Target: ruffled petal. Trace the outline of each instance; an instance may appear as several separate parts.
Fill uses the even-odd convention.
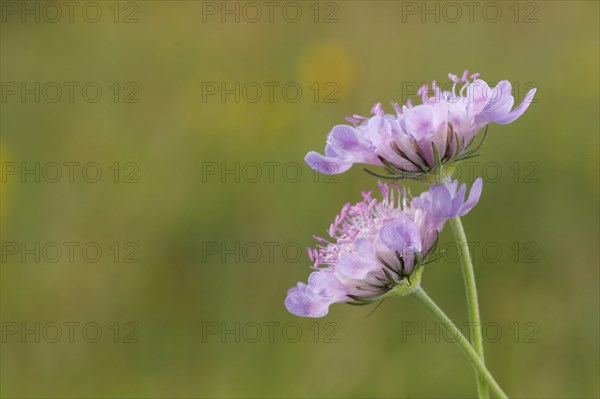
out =
[[[342,153],[346,152],[363,151],[367,148],[358,135],[356,129],[347,125],[335,125],[331,131],[328,138],[328,143],[337,151]]]
[[[324,156],[314,151],[312,151],[306,154],[304,159],[310,168],[320,173],[330,175],[342,173],[350,169],[354,162],[350,160],[342,159],[341,158]]]
[[[304,292],[296,288],[292,288],[285,299],[285,305],[288,311],[293,314],[300,317],[305,317],[318,318],[323,317],[328,314],[329,306],[332,303],[328,300],[320,298],[305,291]]]

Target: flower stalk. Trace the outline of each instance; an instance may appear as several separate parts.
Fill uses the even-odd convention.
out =
[[[418,286],[410,293],[422,304],[423,304],[436,320],[442,324],[450,333],[456,332],[456,342],[465,354],[480,377],[480,380],[483,382],[486,393],[487,391],[486,385],[494,395],[499,398],[508,398],[504,392],[486,367],[482,359],[463,334],[458,329],[448,316],[444,313],[422,288]]]
[[[468,244],[462,223],[460,217],[458,216],[448,220],[455,239],[460,249],[462,270],[467,300],[470,333],[473,343],[473,347],[484,365],[485,364],[482,331],[474,269],[469,250]],[[477,390],[479,398],[489,398],[486,385],[481,374],[478,378]]]

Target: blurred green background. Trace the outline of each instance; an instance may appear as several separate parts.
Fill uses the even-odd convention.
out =
[[[475,258],[482,317],[489,327],[486,354],[490,370],[511,397],[534,398],[599,397],[599,156],[599,7],[596,1],[478,2],[471,20],[463,4],[460,17],[443,3],[370,1],[277,3],[270,23],[267,6],[260,1],[261,19],[243,2],[142,1],[113,3],[78,4],[70,23],[66,5],[58,1],[63,18],[52,24],[56,9],[31,1],[26,7],[40,7],[40,23],[31,14],[21,21],[22,2],[2,2],[1,51],[2,110],[1,265],[1,397],[457,397],[474,397],[476,388],[468,361],[439,331],[427,313],[411,298],[388,300],[376,310],[337,304],[325,319],[311,320],[290,316],[283,304],[287,289],[310,274],[305,249],[314,233],[322,236],[344,202],[360,200],[360,191],[376,189],[376,181],[358,167],[329,181],[306,168],[302,159],[308,150],[322,150],[328,130],[352,113],[367,115],[373,103],[406,100],[410,87],[468,69],[490,82],[515,81],[517,102],[529,87],[539,87],[535,102],[521,119],[508,126],[493,125],[473,174],[490,164],[481,202],[464,220],[468,238],[479,243]],[[447,259],[427,268],[423,285],[457,323],[467,321],[460,263]],[[240,82],[240,101],[205,91],[225,82],[230,89]],[[102,178],[93,184],[82,179],[82,165],[93,162],[101,168]],[[55,184],[52,163],[79,162],[71,184],[66,166]],[[32,255],[12,254],[11,242],[33,248],[40,242],[40,262]],[[85,258],[81,247],[91,241],[103,250],[97,263]],[[102,97],[92,103],[93,88],[84,96],[81,88],[92,81],[102,88]],[[21,82],[32,88],[40,82],[40,102],[33,93],[21,98]],[[23,164],[33,169],[40,162],[40,183],[33,174],[20,175]],[[63,87],[63,97],[53,104],[53,86],[48,81]],[[64,242],[79,242],[71,263]],[[64,82],[77,82],[72,103]],[[252,88],[253,81],[265,90],[257,102]],[[57,261],[51,244],[56,242],[64,251]],[[272,102],[264,82],[275,82]],[[35,329],[38,322],[40,340],[22,330]],[[78,323],[70,340],[66,323]],[[102,332],[94,344],[95,329],[84,325],[101,326]],[[234,15],[220,13],[238,7],[240,23]],[[439,15],[420,15],[426,8],[439,10]],[[97,23],[89,23],[98,7],[102,13]],[[441,244],[453,242],[446,228]],[[303,94],[293,103],[295,84]],[[415,195],[424,186],[408,183]],[[54,340],[58,323],[62,336]]]

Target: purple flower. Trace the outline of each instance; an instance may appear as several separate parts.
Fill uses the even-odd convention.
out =
[[[423,86],[417,91],[422,98],[422,104],[413,106],[410,100],[402,107],[394,104],[396,115],[386,114],[378,103],[370,110],[373,116],[368,118],[357,115],[345,118],[355,126],[337,125],[331,131],[328,137],[324,156],[311,150],[304,159],[311,168],[326,174],[342,173],[357,163],[382,166],[394,177],[416,177],[434,170],[442,164],[473,156],[477,149],[470,148],[477,133],[491,123],[508,124],[520,117],[532,102],[536,89],[530,90],[520,105],[512,109],[515,100],[511,93],[511,84],[505,79],[492,88],[476,74],[471,75],[470,79],[466,70],[460,78],[449,73],[452,84],[451,90],[443,91],[433,80],[430,92],[428,84]]]
[[[370,303],[387,295],[397,294],[394,290],[402,286],[407,287],[418,282],[410,282],[410,277],[431,259],[439,233],[448,218],[465,215],[476,205],[481,194],[482,180],[477,178],[466,200],[466,184],[459,186],[457,182],[431,186],[429,190],[411,200],[405,190],[394,184],[379,184],[383,200],[374,199],[371,192],[363,193],[363,200],[353,205],[346,203],[328,230],[331,240],[315,237],[318,244],[307,251],[315,269],[308,278],[308,284],[299,283],[288,291],[285,305],[290,312],[300,317],[324,317],[332,303],[347,302],[358,304]]]

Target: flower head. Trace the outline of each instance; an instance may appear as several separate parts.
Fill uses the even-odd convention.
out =
[[[462,184],[459,189],[457,182],[451,182],[446,185],[436,185],[412,200],[405,190],[393,184],[379,184],[383,200],[372,198],[372,192],[363,193],[363,200],[355,204],[346,203],[328,230],[330,239],[315,237],[318,244],[308,251],[314,270],[308,278],[308,284],[300,283],[289,290],[285,304],[290,313],[303,317],[322,317],[326,315],[331,304],[339,302],[348,302],[356,304],[365,304],[393,295],[401,295],[417,285],[422,266],[431,261],[438,235],[448,218],[465,215],[476,205],[481,194],[482,182],[479,178],[472,187],[465,202],[466,185]]]
[[[451,90],[443,91],[434,80],[429,91],[429,85],[423,85],[418,92],[422,99],[422,104],[413,106],[410,100],[403,106],[394,103],[395,114],[385,114],[379,102],[371,110],[372,116],[368,118],[356,114],[345,119],[354,125],[338,125],[333,127],[328,137],[324,156],[311,150],[304,159],[311,168],[326,174],[335,174],[344,172],[354,164],[360,163],[384,167],[392,177],[417,177],[436,170],[443,164],[473,156],[478,148],[473,148],[474,138],[480,130],[491,123],[508,124],[520,117],[529,106],[537,89],[530,90],[520,105],[512,109],[515,100],[511,93],[511,83],[503,79],[493,89],[476,74],[470,75],[465,71],[461,77],[449,74],[452,85]]]

